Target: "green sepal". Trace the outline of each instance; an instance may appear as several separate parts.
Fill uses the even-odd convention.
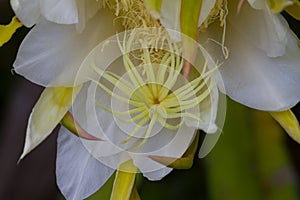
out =
[[[61,124],[62,125],[70,131],[70,132],[79,137],[90,140],[96,140],[100,141],[103,139],[100,139],[90,134],[82,128],[79,124],[74,118],[72,114],[68,111],[64,116],[60,122]]]

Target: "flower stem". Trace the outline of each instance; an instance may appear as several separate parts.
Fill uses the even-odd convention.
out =
[[[113,200],[128,200],[130,199],[134,184],[136,175],[137,169],[134,165],[132,161],[132,159],[121,164],[118,169],[116,175],[115,180],[113,186],[111,197],[110,199]]]

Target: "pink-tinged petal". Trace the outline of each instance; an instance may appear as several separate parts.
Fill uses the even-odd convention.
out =
[[[237,7],[237,14],[239,14],[243,5],[245,2],[245,0],[240,0]]]
[[[89,140],[103,141],[103,140],[94,136],[90,134],[81,127],[78,122],[74,119],[73,115],[69,112],[68,111],[61,121],[61,124],[66,128],[72,133],[76,135],[81,138]]]

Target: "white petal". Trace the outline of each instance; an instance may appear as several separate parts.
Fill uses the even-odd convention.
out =
[[[174,169],[165,166],[145,156],[131,155],[131,156],[133,159],[134,165],[140,170],[144,177],[148,178],[149,180],[154,181],[160,180],[163,178],[173,170]],[[154,169],[159,169],[157,170],[152,170]]]
[[[45,17],[49,21],[62,24],[73,24],[78,22],[78,11],[77,6],[75,0],[11,0],[11,5],[15,13],[25,26],[30,27],[39,22],[41,16]]]
[[[200,129],[207,133],[215,133],[218,129],[222,129],[225,120],[223,115],[226,111],[226,99],[223,94],[219,93],[218,89],[225,90],[224,85],[221,74],[219,70],[218,65],[215,61],[218,60],[213,60],[211,56],[207,51],[202,45],[198,44],[198,52],[197,59],[194,65],[194,67],[190,74],[190,79],[192,80],[196,78],[203,72],[203,67],[206,63],[207,68],[206,72],[210,70],[213,70],[208,81],[206,82],[206,86],[201,92],[209,90],[209,95],[199,103],[199,108],[194,108],[188,109],[187,112],[192,114],[200,118],[203,122],[199,122],[198,120],[188,118],[187,125]]]
[[[249,5],[245,4],[241,13],[246,12],[241,16],[231,17],[227,24],[226,41],[226,45],[229,49],[230,56],[220,68],[224,81],[226,92],[230,97],[237,101],[250,107],[262,110],[272,111],[285,110],[295,105],[300,100],[300,52],[297,46],[297,41],[294,37],[291,32],[286,31],[287,43],[283,46],[284,50],[276,52],[284,52],[284,55],[273,58],[268,57],[266,52],[262,49],[260,49],[258,44],[262,41],[263,45],[266,42],[262,40],[268,40],[269,35],[268,26],[264,23],[272,23],[267,21],[262,24],[263,11],[257,11],[249,8]],[[251,23],[248,21],[241,22],[247,14],[252,14]],[[250,24],[253,30],[251,32],[249,29]],[[269,41],[272,47],[274,41]],[[238,26],[234,23],[239,22]],[[254,33],[256,30],[259,34]],[[245,30],[249,30],[246,34]],[[247,12],[249,10],[252,12]]]
[[[91,50],[95,46],[101,41],[114,34],[116,30],[113,24],[114,15],[106,10],[101,10],[95,17],[86,24],[86,28],[82,34],[78,34],[76,31],[75,25],[62,25],[56,24],[46,21],[44,21],[36,25],[24,40],[20,47],[14,66],[16,72],[24,76],[28,79],[38,84],[45,86],[72,86],[80,66],[83,60]]]
[[[11,0],[10,2],[13,9],[16,15],[20,20],[26,27],[30,27],[34,25],[38,20],[40,17],[40,1],[38,0]]]
[[[109,177],[113,174],[114,170],[104,165],[97,160],[86,150],[82,144],[80,139],[68,131],[63,127],[61,127],[60,132],[58,136],[57,159],[56,164],[56,171],[57,183],[62,193],[66,198],[72,200],[81,200],[86,198],[95,192],[102,187]]]
[[[99,124],[98,117],[97,119],[97,114],[95,111],[95,104],[94,99],[92,93],[88,90],[91,90],[88,83],[86,84],[78,95],[73,105],[72,109],[74,117],[78,122],[87,132],[105,140],[104,142],[82,140],[82,144],[84,145],[88,152],[89,152],[98,160],[102,163],[114,169],[118,168],[120,164],[130,159],[127,153],[123,153],[121,148],[119,148],[106,138],[106,136]],[[108,128],[110,124],[114,124],[113,120],[111,121],[107,120]],[[104,116],[108,114],[106,111],[102,111]],[[112,131],[108,130],[112,134],[114,133],[112,128]],[[106,117],[102,118],[106,120]]]
[[[217,115],[219,110],[218,111],[218,107],[219,93],[217,87],[212,87],[214,88],[210,89],[210,94],[208,98],[199,104],[201,116],[201,120],[202,118],[204,122],[200,124],[199,128],[203,130],[207,133],[214,133],[217,131],[216,120]]]
[[[49,21],[61,24],[73,24],[78,22],[78,12],[75,0],[42,0],[40,5],[41,9],[41,14]]]
[[[251,40],[252,44],[261,49],[265,51],[269,57],[273,57],[282,56],[285,52],[287,46],[292,44],[288,44],[288,40],[291,36],[289,27],[287,23],[282,16],[272,14],[265,2],[263,9],[258,10],[252,9],[248,3],[244,3],[244,4],[238,16],[235,11],[236,9],[236,4],[231,0],[228,4],[229,10],[228,19],[228,23],[232,26],[227,29],[232,29],[233,28],[239,32],[246,40]],[[292,49],[296,44],[298,43],[294,43]],[[230,37],[229,33],[226,35]]]
[[[213,134],[206,134],[204,139],[200,147],[198,156],[201,158],[205,157],[208,153],[210,153],[213,148],[216,144],[220,136],[221,135],[225,120],[226,114],[226,95],[225,95],[220,92],[219,91],[218,98],[218,102],[214,101],[213,102],[213,109],[214,109],[211,114],[211,119],[214,119],[217,127],[217,131],[214,130]],[[223,89],[221,90],[224,91],[224,86],[222,86],[219,82],[219,87]],[[212,99],[216,96],[212,95]],[[206,131],[206,133],[211,133],[208,131]]]
[[[76,0],[78,9],[78,23],[76,26],[78,32],[82,32],[84,30],[86,22],[95,15],[98,10],[99,10],[101,6],[101,2],[97,1],[85,0]]]

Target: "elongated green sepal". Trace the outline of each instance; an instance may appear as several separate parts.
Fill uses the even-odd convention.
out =
[[[300,143],[300,128],[299,123],[297,119],[291,110],[285,110],[287,111],[276,112],[272,112],[270,113],[275,120],[282,126],[292,139],[293,138],[296,142]]]
[[[199,134],[196,134],[196,136],[193,142],[187,150],[183,156],[183,157],[178,159],[165,157],[157,156],[148,156],[152,159],[162,164],[172,168],[179,169],[188,169],[192,167],[195,154],[197,150],[198,146],[199,138]]]
[[[22,23],[16,18],[18,17],[13,17],[11,21],[8,25],[0,25],[0,47],[2,46],[11,39],[12,35],[14,34],[16,30],[22,26]]]
[[[133,160],[129,160],[124,163],[122,163],[116,173],[116,175],[115,179],[111,196],[110,200],[127,200],[130,198],[134,184],[135,180],[136,172],[137,174],[137,169],[134,165],[132,161]]]
[[[183,57],[188,59],[190,62],[188,62],[185,60],[182,72],[184,76],[188,77],[192,67],[191,62],[194,62],[197,52],[197,47],[193,41],[194,40],[198,41],[197,40],[198,36],[198,20],[200,15],[200,11],[202,6],[202,0],[182,0],[180,14],[180,22],[181,32],[188,37],[182,37],[183,51]]]
[[[79,137],[90,140],[96,140],[100,141],[103,139],[100,139],[90,134],[82,128],[74,118],[72,114],[68,111],[65,115],[61,121],[61,124],[66,128],[72,133]]]

